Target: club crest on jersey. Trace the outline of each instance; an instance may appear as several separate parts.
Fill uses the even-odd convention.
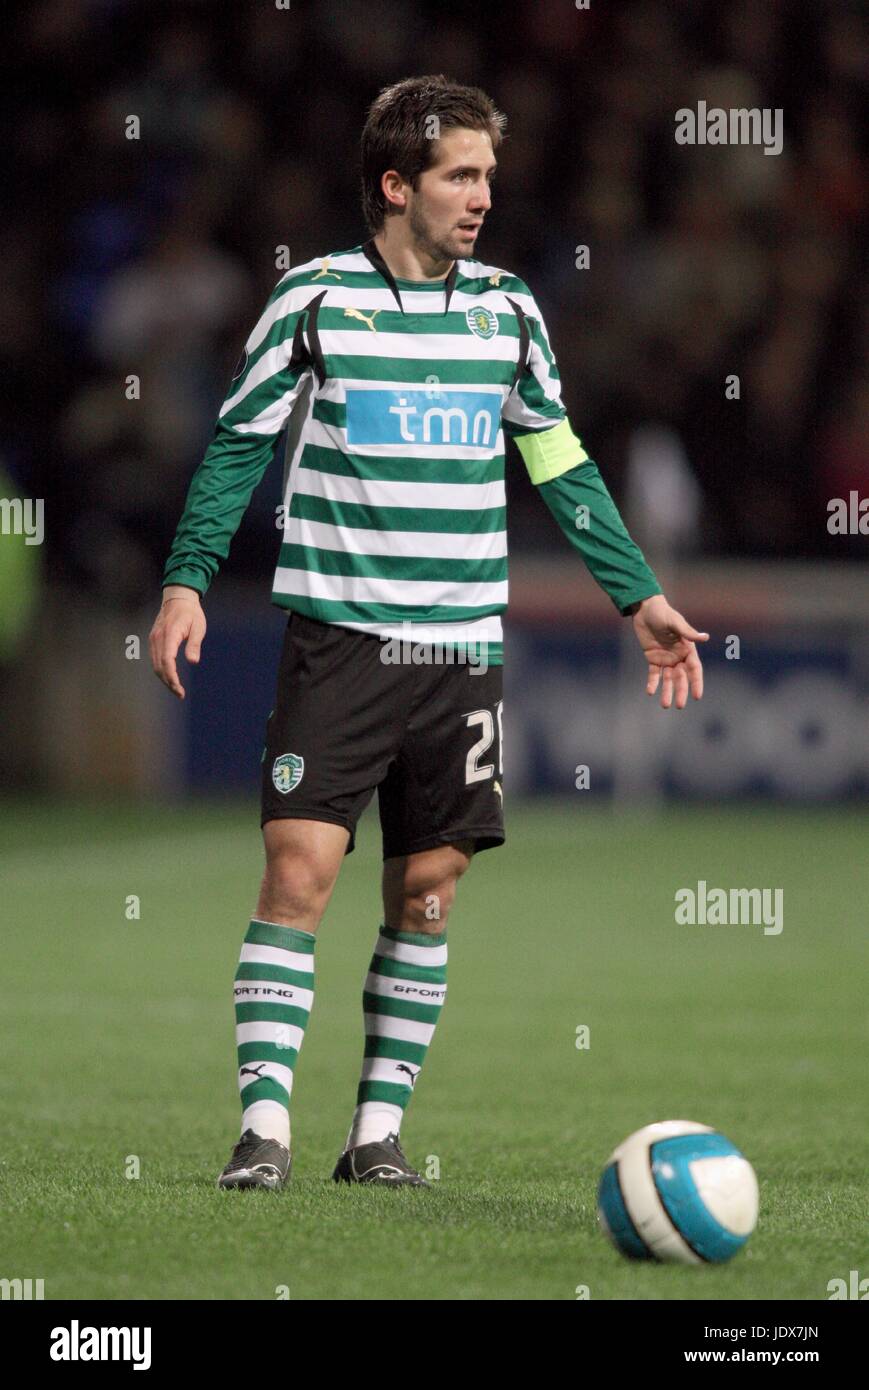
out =
[[[489,309],[482,305],[470,306],[466,313],[466,320],[471,331],[480,338],[488,340],[494,336],[498,328],[498,321],[496,315]]]
[[[272,767],[272,782],[279,793],[287,794],[300,784],[304,771],[304,760],[302,756],[290,753],[277,757]]]

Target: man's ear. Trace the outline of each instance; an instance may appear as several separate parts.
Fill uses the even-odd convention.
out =
[[[381,182],[381,189],[387,202],[396,207],[406,207],[406,195],[402,190],[404,181],[396,170],[389,170],[384,173]]]

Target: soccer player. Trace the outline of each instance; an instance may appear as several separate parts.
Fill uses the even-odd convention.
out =
[[[425,1186],[399,1145],[400,1122],[426,1057],[446,994],[447,921],[458,883],[475,852],[504,843],[502,767],[502,628],[507,589],[503,437],[513,437],[545,504],[621,614],[629,615],[648,663],[647,691],[679,709],[702,694],[702,670],[695,643],[706,639],[669,606],[566,416],[556,363],[539,307],[521,278],[474,258],[481,227],[492,205],[492,184],[505,118],[482,91],[428,75],[383,89],[371,107],[362,135],[362,198],[370,240],[314,259],[282,277],[248,339],[205,456],[195,475],[165,570],[163,603],[150,636],[153,668],[177,698],[185,698],[175,663],[182,642],[188,662],[198,663],[206,626],[201,601],[286,426],[282,540],[271,598],[289,614],[262,764],[262,822],[266,865],[256,909],[244,939],[234,983],[242,1134],[217,1182],[222,1188],[283,1187],[290,1172],[290,1101],[294,1070],[313,1000],[315,936],[361,813],[377,788],[383,852],[383,914],[363,992],[365,1047],[355,1109],[334,1180]]]

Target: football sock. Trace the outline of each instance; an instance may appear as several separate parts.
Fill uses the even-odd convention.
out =
[[[290,1148],[289,1106],[294,1069],[313,1001],[315,935],[298,929],[253,919],[248,927],[235,976],[234,987],[239,1086],[243,1111],[241,1133],[250,1128],[263,1139],[274,1139]]]
[[[393,931],[382,924],[362,994],[366,1043],[356,1108],[346,1144],[347,1149],[385,1139],[389,1133],[398,1134],[403,1116],[432,1037],[446,996],[447,930],[435,935]]]

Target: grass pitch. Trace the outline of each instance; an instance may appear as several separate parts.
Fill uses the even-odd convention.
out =
[[[366,814],[319,934],[315,1005],[297,1069],[293,1103],[294,1177],[287,1193],[219,1193],[213,1183],[239,1131],[230,986],[262,866],[256,807],[200,805],[167,809],[108,806],[52,810],[33,803],[6,802],[0,872],[3,911],[0,1277],[43,1278],[48,1299],[274,1299],[285,1286],[292,1299],[574,1299],[580,1285],[595,1299],[826,1299],[828,1280],[869,1269],[866,1229],[866,823],[858,811],[702,810],[617,818],[571,801],[560,806],[507,805],[507,846],[481,854],[462,883],[450,921],[449,998],[402,1132],[407,1154],[422,1168],[440,1166],[431,1192],[339,1189],[328,1180],[352,1113],[362,1047],[361,988],[379,920],[379,832],[373,807]],[[748,1247],[727,1266],[692,1269],[627,1263],[610,1248],[595,1225],[596,1184],[607,1154],[629,1131],[664,1117],[701,1120],[726,1132],[755,1164],[761,1187],[760,1224]],[[674,893],[703,879],[711,886],[783,888],[784,930],[768,937],[759,926],[679,926],[674,919]],[[130,894],[141,900],[138,921],[125,915]],[[590,1029],[590,1047],[576,1048],[578,1025]]]

